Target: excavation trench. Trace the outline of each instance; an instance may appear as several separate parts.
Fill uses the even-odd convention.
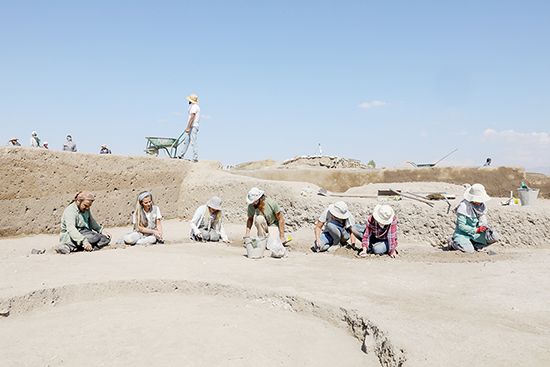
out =
[[[406,359],[404,350],[397,347],[391,342],[386,333],[370,320],[354,311],[294,296],[259,291],[214,283],[162,280],[133,280],[73,285],[37,290],[21,296],[0,300],[0,323],[4,332],[0,334],[0,359],[26,365],[59,365],[75,363],[82,365],[96,365],[107,360],[118,365],[169,365],[175,361],[192,365],[245,365],[260,363],[265,366],[296,365],[327,366],[337,364],[343,366],[403,366]]]

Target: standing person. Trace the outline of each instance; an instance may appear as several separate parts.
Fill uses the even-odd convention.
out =
[[[64,210],[61,222],[60,244],[55,248],[57,253],[66,254],[78,251],[91,251],[100,249],[106,246],[110,243],[111,235],[102,232],[103,227],[96,222],[91,213],[90,209],[96,197],[90,192],[83,191],[76,194],[72,203]]]
[[[162,217],[159,207],[154,205],[152,193],[148,191],[144,191],[138,195],[135,210],[132,215],[132,222],[134,226],[134,232],[125,235],[123,239],[126,244],[131,245],[146,245],[158,243],[163,243],[163,230],[161,221]]]
[[[49,144],[46,140],[43,144],[43,148],[45,149],[49,149]]]
[[[77,148],[75,143],[73,142],[72,137],[71,135],[67,135],[66,138],[66,140],[63,146],[63,151],[77,152]]]
[[[368,253],[380,254],[387,254],[394,259],[397,254],[397,226],[398,220],[391,206],[385,204],[379,205],[373,209],[373,214],[368,217],[365,225],[358,224],[353,227],[352,231],[357,238],[362,238],[362,250],[358,255],[362,257],[366,257]]]
[[[111,151],[106,144],[102,144],[104,145],[101,145],[101,148],[99,154],[111,154]]]
[[[264,191],[254,187],[247,193],[246,201],[248,205],[247,210],[247,218],[245,237],[249,237],[252,225],[254,223],[257,229],[258,237],[267,237],[269,234],[269,227],[274,226],[278,227],[279,235],[282,243],[285,243],[284,228],[284,217],[277,203],[272,198],[266,197]]]
[[[206,204],[202,205],[196,209],[193,217],[190,222],[191,230],[190,236],[193,241],[209,241],[216,242],[221,241],[229,243],[229,240],[224,228],[222,221],[222,199],[216,196],[214,196],[208,200]]]
[[[336,246],[345,245],[349,239],[353,237],[351,230],[353,225],[355,225],[355,220],[348,208],[347,204],[343,201],[338,201],[324,210],[317,220],[314,228],[315,240],[312,250],[316,252],[321,252],[326,251],[332,246]],[[355,241],[352,238],[352,243]]]
[[[22,145],[18,142],[18,138],[14,137],[10,139],[8,143],[11,146],[20,146]]]
[[[484,162],[483,167],[487,167],[491,166],[492,160],[491,158],[487,158],[485,164]]]
[[[36,131],[32,131],[31,135],[30,142],[31,147],[39,147],[41,146],[41,142],[39,137],[38,136]]]
[[[187,151],[190,143],[192,145],[193,153],[193,162],[198,162],[198,151],[197,140],[199,128],[200,114],[200,109],[198,96],[196,94],[192,94],[186,98],[189,106],[188,111],[188,117],[187,126],[185,130],[182,152],[179,157],[182,160]]]
[[[467,253],[472,253],[485,247],[497,240],[496,235],[490,234],[494,237],[489,244],[487,238],[489,227],[488,229],[487,206],[484,204],[491,199],[486,192],[485,187],[481,184],[477,183],[467,188],[463,196],[464,198],[460,203],[455,210],[457,217],[456,227],[452,238],[449,242],[450,249],[458,250]]]

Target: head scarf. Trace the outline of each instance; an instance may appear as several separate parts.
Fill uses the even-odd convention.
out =
[[[81,201],[85,200],[94,201],[95,199],[95,198],[94,194],[88,191],[80,191],[82,192],[78,192],[75,196],[75,201]]]
[[[136,218],[134,226],[135,226],[135,230],[137,230],[139,226],[144,227],[148,227],[148,220],[144,209],[142,205],[142,201],[147,197],[151,197],[152,205],[154,205],[153,200],[152,193],[148,191],[144,191],[138,195],[137,200],[135,211],[135,214]]]

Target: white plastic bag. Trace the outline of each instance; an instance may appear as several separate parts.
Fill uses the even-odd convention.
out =
[[[268,239],[267,246],[267,250],[268,248],[271,252],[271,256],[275,258],[281,258],[285,256],[286,252],[286,250],[281,241],[278,235],[270,235]]]

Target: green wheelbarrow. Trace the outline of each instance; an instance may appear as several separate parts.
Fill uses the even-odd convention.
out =
[[[185,131],[177,138],[153,137],[145,137],[146,141],[147,141],[145,151],[149,155],[159,156],[159,150],[164,150],[170,158],[177,158],[177,151],[179,146],[184,140]]]

